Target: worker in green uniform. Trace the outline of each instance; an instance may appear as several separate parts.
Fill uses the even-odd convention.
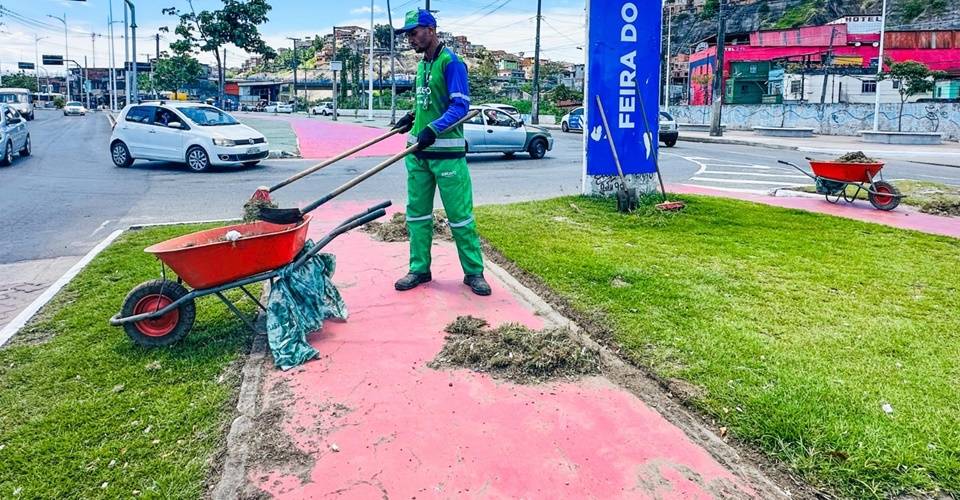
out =
[[[405,33],[410,44],[423,58],[418,66],[415,84],[416,98],[415,109],[397,121],[395,128],[405,133],[409,132],[408,145],[417,144],[420,149],[406,158],[408,199],[406,210],[406,223],[410,238],[410,272],[394,284],[397,290],[408,290],[433,279],[430,271],[433,228],[434,193],[438,188],[458,252],[460,262],[465,276],[463,282],[477,295],[490,295],[491,288],[484,278],[481,248],[473,212],[472,185],[465,158],[466,148],[462,124],[445,133],[441,133],[466,115],[470,105],[469,90],[465,65],[450,49],[443,46],[437,35],[435,18],[429,11],[417,9],[407,13],[404,26],[396,33]]]

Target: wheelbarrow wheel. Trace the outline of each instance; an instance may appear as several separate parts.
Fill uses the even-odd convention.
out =
[[[872,184],[871,192],[868,193],[868,198],[871,204],[877,209],[887,211],[892,210],[897,207],[900,203],[901,194],[895,186],[885,181],[877,181]]]
[[[182,303],[176,308],[159,317],[135,322],[124,323],[123,327],[127,335],[134,343],[146,347],[159,347],[172,345],[185,337],[192,327],[195,319],[195,304],[193,299]],[[127,295],[122,308],[122,316],[125,317],[152,312],[167,306],[189,293],[187,289],[177,282],[162,279],[141,283]]]

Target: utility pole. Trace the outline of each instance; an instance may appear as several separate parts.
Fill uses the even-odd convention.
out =
[[[391,9],[390,4],[390,0],[387,0],[388,23],[389,23],[391,32],[390,51],[390,64],[391,86],[391,113],[390,126],[394,125],[396,122],[396,87],[395,64],[395,43],[396,35],[393,30]]]
[[[219,106],[222,110],[226,108],[225,100],[226,102],[225,83],[225,74],[227,66],[227,49],[223,48],[222,58],[221,65],[221,69],[219,73]]]
[[[430,6],[430,0],[426,0],[426,10],[428,10],[429,11],[431,7]]]
[[[724,12],[725,0],[719,0],[718,5],[718,38],[716,48],[716,68],[714,74],[712,112],[710,135],[717,137],[722,136],[721,118],[722,112],[723,90],[724,59],[725,31],[725,21]]]
[[[86,106],[89,111],[90,108],[90,92],[87,88],[88,83],[82,84],[83,91],[86,96]],[[89,82],[89,76],[88,69],[89,71],[88,61],[86,56],[84,56],[84,81]]]
[[[374,0],[371,0],[370,5],[370,23],[369,46],[368,85],[368,112],[367,121],[373,121],[373,101],[372,99],[374,87],[373,85],[374,73]]]
[[[155,36],[156,46],[156,59],[159,60],[160,58],[160,36],[158,32]]]
[[[879,46],[879,52],[877,64],[877,87],[875,90],[875,99],[873,127],[873,131],[878,131],[879,121],[880,94],[879,89],[879,83],[883,68],[883,61],[885,30],[886,8],[886,0],[883,0],[882,4],[880,37]]]
[[[293,112],[296,113],[297,109],[297,93],[296,89],[297,85],[297,70],[298,66],[297,47],[297,43],[299,40],[299,38],[287,37],[287,39],[292,41],[293,45],[293,85],[292,92],[290,93],[293,98]]]
[[[542,0],[537,0],[537,13],[535,41],[534,70],[532,92],[532,97],[531,124],[539,124],[539,114],[540,86],[539,82],[540,70],[540,33],[542,5]]]
[[[828,63],[832,64],[834,38],[836,30],[835,27],[831,29],[831,36],[826,58],[826,60],[821,59],[821,64],[823,67],[823,81],[820,101],[821,113],[824,108],[826,95],[828,85]]]

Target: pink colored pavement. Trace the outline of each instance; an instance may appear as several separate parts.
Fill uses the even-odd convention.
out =
[[[668,192],[684,194],[695,194],[730,198],[788,208],[792,208],[885,225],[905,229],[909,229],[934,234],[960,238],[960,218],[937,216],[923,213],[902,204],[893,211],[883,211],[875,209],[866,201],[860,201],[850,204],[843,202],[836,204],[829,203],[822,197],[778,197],[739,192],[712,189],[682,184],[667,185]]]
[[[311,119],[294,119],[290,122],[297,136],[302,157],[314,159],[331,157],[358,145],[368,140],[383,134],[387,130],[346,123],[336,123]],[[351,157],[390,156],[403,150],[406,146],[406,134],[398,134],[353,155]]]
[[[351,313],[348,322],[326,324],[323,331],[309,338],[323,357],[288,372],[270,370],[261,387],[262,411],[283,409],[282,427],[297,449],[312,457],[297,471],[288,464],[251,466],[246,475],[252,485],[276,497],[293,499],[341,496],[351,498],[738,498],[758,496],[754,489],[635,396],[600,376],[579,381],[526,386],[492,380],[490,376],[466,370],[434,370],[425,366],[441,350],[445,326],[461,314],[482,317],[494,325],[515,321],[539,329],[544,323],[489,272],[493,296],[477,298],[464,286],[455,250],[449,243],[434,244],[434,282],[405,293],[394,292],[392,282],[407,270],[407,244],[376,242],[357,230],[339,238],[328,249],[339,257],[335,277]],[[359,203],[341,203],[320,211],[313,223],[311,238],[362,207]]]

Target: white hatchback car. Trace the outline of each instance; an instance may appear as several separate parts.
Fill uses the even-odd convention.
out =
[[[173,102],[160,101],[129,105],[122,110],[113,131],[110,143],[111,158],[117,167],[128,167],[137,159],[178,162],[184,163],[195,172],[207,171],[210,166],[254,166],[269,155],[269,146],[264,136],[250,127],[242,124],[229,114],[215,107],[203,103]]]
[[[63,110],[63,116],[73,115],[84,116],[88,110],[80,102],[73,101],[65,103]]]

